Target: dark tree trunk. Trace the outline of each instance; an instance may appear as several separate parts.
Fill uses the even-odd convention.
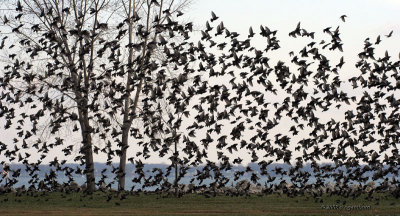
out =
[[[81,131],[83,139],[83,148],[82,146],[81,151],[84,155],[85,161],[85,170],[84,174],[86,175],[86,182],[87,188],[86,192],[91,195],[95,190],[95,179],[94,170],[93,153],[92,149],[91,128],[89,123],[88,116],[87,112],[81,111],[79,112],[80,116],[79,115],[80,119]]]
[[[121,153],[120,160],[118,176],[118,188],[121,192],[121,190],[125,190],[125,185],[126,167],[126,160],[127,155],[126,153],[128,146],[129,127],[125,128],[123,128],[122,135]]]

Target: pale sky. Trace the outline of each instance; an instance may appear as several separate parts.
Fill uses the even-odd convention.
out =
[[[344,42],[346,56],[361,50],[364,38],[370,37],[372,41],[379,35],[385,35],[394,30],[393,38],[387,41],[383,41],[382,46],[398,53],[400,47],[400,43],[396,43],[396,38],[398,39],[400,35],[400,1],[394,0],[339,0],[335,1],[325,0],[251,0],[247,1],[239,0],[203,0],[195,1],[186,14],[197,24],[204,25],[207,20],[211,17],[210,11],[214,11],[216,15],[221,18],[215,22],[224,21],[225,26],[232,31],[236,31],[242,35],[247,35],[249,26],[252,26],[254,30],[259,31],[259,25],[267,26],[271,29],[278,30],[278,38],[285,47],[282,46],[282,50],[291,47],[294,40],[288,38],[288,33],[294,29],[299,21],[301,21],[301,27],[311,31],[315,31],[316,35],[323,35],[322,30],[327,27],[332,26],[333,29],[340,24],[341,37]],[[342,22],[339,18],[343,14],[347,15],[346,22]],[[289,41],[288,45],[285,41]]]
[[[370,38],[371,43],[375,43],[377,36],[380,35],[382,41],[375,51],[376,56],[383,56],[385,51],[389,50],[389,55],[393,56],[395,60],[399,58],[400,44],[400,1],[392,0],[341,0],[337,1],[319,0],[282,0],[278,1],[270,0],[252,0],[248,1],[238,0],[204,0],[196,1],[186,13],[200,29],[204,29],[206,21],[215,26],[222,21],[229,31],[239,33],[242,40],[247,39],[248,30],[251,25],[257,35],[260,31],[260,25],[266,26],[273,30],[278,30],[277,35],[281,48],[268,54],[271,63],[281,59],[290,64],[289,51],[300,51],[311,39],[293,38],[288,36],[289,32],[293,31],[300,20],[301,27],[310,32],[315,32],[315,40],[318,44],[322,39],[329,42],[330,37],[323,33],[323,29],[331,26],[333,30],[339,25],[344,52],[323,53],[332,61],[331,65],[336,65],[340,57],[344,55],[345,64],[339,72],[341,79],[345,80],[360,73],[354,66],[358,58],[358,54],[363,50],[365,38]],[[343,110],[334,109],[325,113],[320,113],[321,120],[327,122],[332,118],[336,120],[343,120],[344,114]],[[282,124],[273,130],[269,136],[273,141],[275,133],[288,130],[288,125],[285,125],[285,118],[283,118]],[[266,38],[259,37],[252,40],[252,45],[260,49],[266,46]],[[350,96],[355,95],[359,96],[364,91],[363,89],[353,90],[351,86],[343,86],[343,88]],[[302,138],[307,138],[309,132],[305,132],[304,135],[300,135],[298,139],[292,139],[293,143],[290,149],[294,149],[296,141]],[[212,11],[220,18],[213,23],[209,22]],[[339,16],[346,15],[346,21],[343,23]],[[391,38],[384,37],[392,30],[393,34]],[[344,109],[355,109],[354,105],[350,106],[344,106]],[[369,145],[366,150],[377,148]],[[293,152],[294,157],[298,156],[298,152]],[[291,72],[298,68],[292,67]],[[235,155],[243,156],[243,153]]]
[[[346,63],[340,73],[342,78],[348,78],[354,75],[354,65],[357,59],[357,54],[362,51],[365,38],[369,37],[373,43],[379,34],[383,40],[376,52],[381,57],[387,49],[390,55],[398,58],[400,47],[400,0],[278,0],[196,0],[185,12],[186,18],[201,28],[205,27],[205,22],[211,18],[211,10],[220,18],[213,25],[219,24],[222,20],[228,29],[239,33],[244,40],[248,33],[250,25],[258,35],[260,25],[268,26],[272,30],[278,30],[277,37],[280,41],[281,49],[270,55],[271,61],[280,60],[289,61],[288,54],[292,50],[297,52],[305,45],[302,39],[289,38],[288,33],[296,28],[297,23],[301,21],[301,27],[309,31],[315,31],[316,41],[330,39],[321,31],[325,28],[330,26],[334,29],[339,25],[345,53],[331,57],[337,61],[343,54]],[[11,132],[0,129],[0,141],[6,142],[5,136],[10,138]],[[262,48],[267,43],[259,37],[253,45]],[[105,162],[106,157],[95,155],[95,162]],[[150,163],[169,162],[164,159],[155,158]],[[392,30],[394,31],[393,36],[388,39],[384,36]],[[339,17],[347,14],[346,23],[342,22]],[[329,120],[335,113],[328,113],[324,116]],[[4,156],[0,154],[0,161],[6,160]],[[64,158],[61,152],[60,158]]]

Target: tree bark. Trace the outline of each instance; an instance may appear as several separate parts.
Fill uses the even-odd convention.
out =
[[[83,139],[83,147],[81,148],[83,155],[84,153],[85,161],[85,169],[86,179],[87,189],[85,192],[89,193],[87,194],[92,194],[95,190],[95,181],[94,168],[93,155],[92,146],[91,129],[89,123],[88,116],[86,112],[84,113],[80,112],[80,117],[81,131]]]

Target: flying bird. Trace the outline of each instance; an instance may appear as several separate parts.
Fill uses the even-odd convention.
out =
[[[345,15],[343,15],[339,18],[344,22],[345,22],[345,18],[348,16]]]
[[[212,11],[211,12],[211,17],[212,15],[211,22],[212,22],[218,19],[220,17],[217,17],[215,13]]]
[[[393,29],[388,35],[384,35],[387,37],[388,37],[388,38],[392,36],[393,32]]]

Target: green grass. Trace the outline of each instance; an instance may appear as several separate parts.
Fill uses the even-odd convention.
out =
[[[97,192],[90,196],[85,196],[81,193],[65,194],[53,192],[43,195],[39,193],[17,196],[14,194],[0,195],[0,215],[116,215],[400,215],[400,199],[396,199],[388,194],[375,194],[376,198],[380,197],[379,205],[376,200],[366,200],[364,195],[354,199],[335,196],[328,197],[326,196],[322,197],[323,202],[317,202],[313,199],[305,196],[290,198],[285,195],[269,195],[261,196],[253,195],[249,197],[233,197],[220,195],[215,197],[207,198],[201,195],[189,194],[179,198],[172,197],[164,198],[159,195],[149,195],[142,194],[138,196],[130,195],[126,199],[122,200],[115,196],[107,203],[106,198],[107,194],[101,192]],[[323,209],[321,205],[328,206],[336,205],[341,206],[370,206],[370,209],[358,210],[336,209]]]

